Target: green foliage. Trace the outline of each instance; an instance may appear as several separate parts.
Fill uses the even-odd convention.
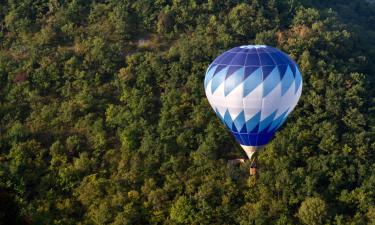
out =
[[[0,5],[0,224],[267,224],[375,224],[375,177],[372,173],[375,169],[375,128],[374,107],[375,37],[375,5],[362,0],[345,1],[341,0],[320,1],[312,0],[290,1],[261,0],[245,1],[179,1],[113,0],[103,1],[9,0]],[[288,53],[300,66],[304,82],[302,98],[286,123],[267,147],[258,153],[258,178],[248,177],[248,164],[235,168],[227,166],[227,160],[244,156],[240,148],[216,117],[204,96],[203,79],[206,68],[215,57],[226,49],[243,44],[266,44],[278,47]]]
[[[321,199],[317,197],[314,197],[310,198],[306,198],[302,203],[298,211],[298,217],[301,221],[304,224],[308,224],[306,225],[313,224],[318,224],[316,225],[324,224],[327,216],[327,207],[325,202]]]

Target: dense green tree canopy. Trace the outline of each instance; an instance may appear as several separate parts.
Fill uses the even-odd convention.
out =
[[[241,1],[219,0],[197,1],[165,0],[149,1],[143,0],[73,1],[51,0],[7,0],[0,3],[0,224],[292,224],[375,224],[375,218],[375,104],[374,74],[375,70],[375,5],[364,0],[346,1],[342,0],[261,0]],[[299,65],[303,74],[304,86],[301,100],[287,122],[267,147],[258,154],[259,173],[257,179],[248,176],[248,162],[239,167],[228,166],[226,160],[244,156],[239,146],[216,117],[204,95],[203,79],[207,66],[216,56],[229,48],[243,44],[266,44],[278,47],[289,54]]]

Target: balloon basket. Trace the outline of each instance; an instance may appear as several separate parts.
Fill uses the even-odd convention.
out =
[[[237,159],[228,160],[228,165],[231,166],[238,166],[242,165],[246,162],[250,160],[239,158]],[[256,176],[257,170],[257,168],[256,161],[253,159],[250,166],[249,171],[249,175],[252,176]]]
[[[249,172],[250,175],[252,176],[256,176],[257,170],[257,168],[255,160],[253,160],[250,167]]]

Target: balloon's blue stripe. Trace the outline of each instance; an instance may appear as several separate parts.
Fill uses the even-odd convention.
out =
[[[267,144],[273,137],[275,133],[274,132],[268,133],[255,134],[241,133],[235,132],[231,132],[232,134],[235,138],[241,145],[248,146],[261,146]]]

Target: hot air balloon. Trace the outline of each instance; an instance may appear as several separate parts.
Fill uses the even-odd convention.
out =
[[[251,160],[254,153],[265,145],[270,142],[276,132],[282,125],[295,107],[301,95],[302,89],[302,79],[300,71],[297,65],[287,54],[273,47],[262,45],[245,45],[230,49],[217,57],[209,66],[206,72],[204,82],[205,92],[209,102],[217,115],[230,131]]]

